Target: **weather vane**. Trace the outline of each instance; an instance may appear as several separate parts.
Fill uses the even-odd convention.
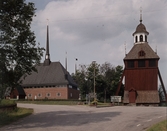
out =
[[[142,22],[142,7],[140,7],[140,22]]]

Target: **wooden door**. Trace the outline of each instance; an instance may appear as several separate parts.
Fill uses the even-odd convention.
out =
[[[129,103],[135,103],[136,97],[136,92],[133,90],[129,92]]]

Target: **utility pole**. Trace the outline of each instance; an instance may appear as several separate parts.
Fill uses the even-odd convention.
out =
[[[96,61],[93,61],[94,69],[94,102],[96,99],[95,91],[96,93],[95,86],[95,67]]]

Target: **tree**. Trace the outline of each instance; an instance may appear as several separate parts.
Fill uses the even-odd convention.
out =
[[[101,65],[97,63],[92,62],[90,65],[82,65],[79,67],[83,67],[78,69],[76,74],[73,74],[73,77],[76,82],[77,83],[80,90],[81,94],[83,97],[83,98],[89,93],[93,93],[94,91],[94,75],[95,77],[95,91],[99,100],[104,100],[105,103],[107,98],[109,100],[111,95],[115,95],[115,93],[119,83],[121,75],[122,75],[122,66],[113,67],[110,63],[105,62],[105,63]],[[94,73],[95,71],[95,75]]]
[[[0,3],[0,90],[4,87],[10,86],[12,87],[18,84],[19,79],[25,74],[29,74],[33,71],[36,71],[35,66],[35,65],[39,63],[41,58],[43,54],[43,49],[36,45],[35,37],[34,33],[29,29],[31,29],[30,24],[31,26],[32,19],[35,15],[35,10],[34,3],[26,3],[25,0],[1,0]]]
[[[100,73],[103,77],[103,82],[104,80],[105,84],[103,88],[104,90],[104,94],[103,92],[104,96],[104,102],[106,102],[106,98],[111,96],[112,92],[113,94],[112,85],[112,80],[114,79],[115,69],[110,63],[106,62],[105,63],[101,65],[100,69]]]

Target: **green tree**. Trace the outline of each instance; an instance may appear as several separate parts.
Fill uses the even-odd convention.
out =
[[[110,63],[105,62],[104,64],[100,65],[97,63],[92,62],[91,64],[87,66],[85,65],[81,65],[81,67],[83,67],[78,69],[76,74],[73,74],[73,77],[77,83],[80,90],[81,95],[85,98],[85,95],[89,93],[93,93],[94,91],[94,77],[95,79],[95,91],[99,100],[104,100],[105,103],[107,98],[109,100],[111,95],[115,95],[115,93],[119,83],[121,75],[122,75],[122,66],[113,67]]]
[[[87,69],[86,65],[80,65],[79,69],[77,70],[75,74],[72,74],[72,76],[75,81],[78,85],[78,89],[79,88],[82,99],[85,99],[86,94],[88,94],[90,90],[89,85],[90,85],[90,81],[88,79],[87,81],[86,75]]]
[[[31,29],[30,24],[31,26],[32,19],[35,15],[35,8],[34,3],[26,3],[25,0],[1,0],[0,3],[0,89],[3,89],[8,86],[14,86],[19,83],[18,82],[18,81],[23,74],[30,74],[32,70],[36,70],[34,65],[38,64],[43,54],[43,49],[36,45],[35,37],[34,33],[29,29]],[[3,95],[2,90],[1,90],[1,95],[2,93]]]
[[[112,81],[114,78],[115,69],[110,63],[106,62],[105,63],[101,65],[100,70],[100,74],[102,75],[104,83],[105,83],[103,87],[104,91],[103,95],[104,101],[105,103],[107,98],[109,99],[112,93]]]
[[[122,75],[123,71],[123,67],[119,65],[115,68],[115,69],[112,81],[111,80],[112,84],[111,89],[112,94],[110,95],[115,95],[116,91],[117,88],[120,81],[120,79]]]

